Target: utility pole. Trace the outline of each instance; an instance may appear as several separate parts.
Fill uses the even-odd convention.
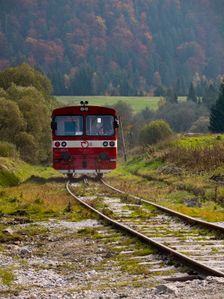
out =
[[[127,160],[126,146],[125,141],[123,127],[123,125],[120,117],[119,116],[119,120],[121,132],[122,143],[122,147],[124,159],[125,163]]]

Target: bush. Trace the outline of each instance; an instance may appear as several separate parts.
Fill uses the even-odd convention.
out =
[[[16,150],[16,149],[15,145],[12,144],[7,142],[0,142],[0,156],[5,157],[16,157],[18,154]]]
[[[144,126],[140,132],[140,143],[144,145],[149,145],[154,144],[158,142],[166,139],[170,137],[172,134],[173,133],[168,123],[163,120],[155,120]]]
[[[172,129],[176,132],[188,132],[192,125],[198,118],[202,116],[206,116],[208,113],[207,109],[205,106],[196,104],[196,103],[189,101],[191,102],[169,103],[161,106],[157,112],[155,113],[155,117],[158,119],[162,119],[168,122]]]
[[[16,144],[18,149],[20,153],[20,157],[25,161],[29,163],[34,163],[34,164],[38,162],[38,145],[33,135],[29,134],[26,132],[20,132],[16,137]]]
[[[190,129],[190,132],[195,133],[207,133],[209,132],[208,128],[209,124],[209,118],[205,116],[201,116],[198,120],[193,123]]]

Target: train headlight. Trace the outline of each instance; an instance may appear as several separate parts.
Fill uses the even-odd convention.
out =
[[[60,147],[60,142],[56,141],[58,142],[55,142],[55,147]]]
[[[109,145],[112,147],[116,146],[115,145],[115,142],[114,141],[110,141]]]
[[[62,147],[66,147],[67,146],[67,142],[64,141],[61,143]]]
[[[104,141],[103,144],[104,147],[107,147],[108,146],[108,142],[106,141]]]
[[[104,152],[101,152],[99,155],[100,160],[104,161],[109,160],[109,156],[108,153]]]
[[[70,153],[66,152],[61,154],[61,159],[65,161],[70,161],[72,157]]]

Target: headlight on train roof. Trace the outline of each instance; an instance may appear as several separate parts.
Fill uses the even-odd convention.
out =
[[[80,107],[80,111],[82,112],[86,111],[86,113],[89,109],[89,108],[85,106],[81,106],[83,107]]]

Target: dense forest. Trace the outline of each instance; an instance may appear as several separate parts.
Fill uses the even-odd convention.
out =
[[[0,69],[24,63],[28,63],[41,70],[52,80],[55,94],[89,95],[93,94],[124,95],[140,95],[160,93],[161,87],[171,87],[177,90],[178,95],[186,95],[193,76],[197,73],[213,80],[219,75],[224,73],[224,29],[223,20],[224,2],[220,0],[110,0],[41,0],[0,0]]]

